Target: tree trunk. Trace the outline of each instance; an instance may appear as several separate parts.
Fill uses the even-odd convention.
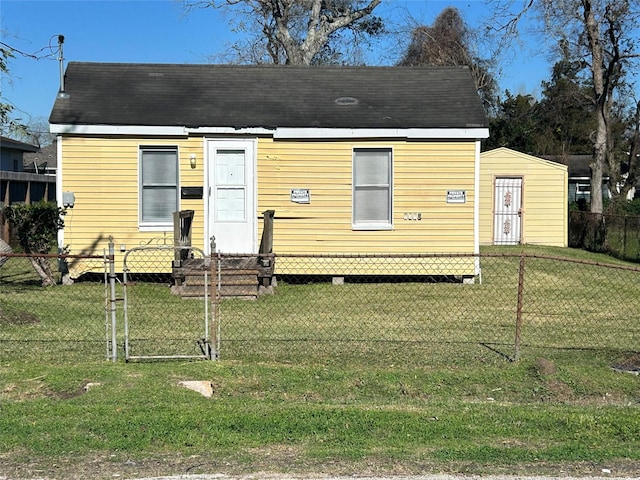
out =
[[[600,40],[599,25],[592,7],[592,2],[588,0],[582,0],[585,29],[587,35],[589,48],[591,55],[591,68],[596,105],[597,119],[594,147],[594,159],[591,165],[591,213],[603,213],[603,199],[602,184],[603,170],[607,160],[607,122],[608,116],[606,110],[608,103],[606,97],[603,66],[604,56],[603,47]]]
[[[0,238],[0,255],[4,253],[4,254],[8,254],[13,253],[12,249],[5,241]],[[0,268],[7,261],[9,257],[5,256],[0,256]]]
[[[45,287],[56,285],[56,281],[50,266],[48,257],[42,257],[30,256],[29,258],[35,271],[40,277],[42,281],[42,286]]]

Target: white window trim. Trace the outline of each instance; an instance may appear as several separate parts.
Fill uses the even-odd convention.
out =
[[[589,194],[591,193],[590,188],[590,183],[582,183],[578,182],[580,183],[576,183],[576,193],[581,194]]]
[[[352,230],[357,231],[388,231],[393,230],[394,226],[393,222],[394,202],[394,151],[392,146],[354,146],[352,150],[352,203],[351,207],[352,225]],[[364,151],[367,150],[384,150],[388,151],[390,155],[389,202],[389,221],[380,223],[370,222],[372,223],[356,223],[355,216],[355,194],[356,190],[355,181],[355,155],[358,150]]]
[[[144,222],[142,219],[142,193],[143,191],[141,169],[142,165],[142,154],[144,150],[167,150],[175,151],[176,157],[176,201],[177,209],[180,210],[180,155],[179,146],[174,144],[168,145],[160,144],[147,143],[138,145],[138,229],[140,232],[155,231],[173,231],[173,219],[166,222]]]

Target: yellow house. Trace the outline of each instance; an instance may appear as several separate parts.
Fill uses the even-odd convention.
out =
[[[467,67],[325,67],[71,63],[50,116],[50,131],[58,136],[58,202],[69,208],[59,240],[72,253],[101,253],[111,235],[118,249],[173,240],[173,211],[194,210],[192,244],[210,254],[213,238],[217,252],[257,254],[261,239],[263,213],[274,210],[273,251],[277,254],[353,254],[478,253],[480,140],[488,136],[487,119]],[[345,274],[344,268],[336,264],[334,274]],[[286,262],[279,262],[277,269],[287,271]],[[475,275],[474,267],[462,273]]]
[[[567,166],[505,148],[499,148],[481,153],[480,168],[480,244],[487,245],[539,244],[544,245],[566,247],[568,232],[568,177]]]

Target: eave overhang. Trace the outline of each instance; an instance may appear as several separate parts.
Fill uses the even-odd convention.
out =
[[[336,128],[299,128],[279,127],[275,128],[255,127],[194,127],[177,126],[93,125],[50,124],[50,133],[61,135],[118,135],[141,136],[178,136],[187,137],[191,135],[248,135],[271,136],[276,139],[334,139],[367,138],[429,139],[478,139],[489,138],[489,129],[485,127],[453,128],[420,128],[398,129],[378,129],[356,128],[352,129]]]

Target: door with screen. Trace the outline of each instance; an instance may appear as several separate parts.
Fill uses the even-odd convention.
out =
[[[225,141],[210,141],[208,145],[209,179],[209,203],[208,214],[209,238],[215,237],[216,251],[226,253],[257,253],[255,191],[256,185],[254,177],[255,169],[255,144],[253,140],[227,140]]]
[[[495,179],[494,202],[494,244],[499,245],[510,245],[519,244],[521,240],[522,216],[522,177],[498,177]]]

